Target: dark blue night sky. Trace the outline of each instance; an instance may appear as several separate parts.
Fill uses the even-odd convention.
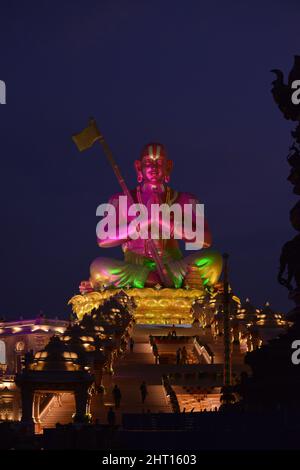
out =
[[[160,141],[165,144],[175,165],[171,184],[177,189],[195,193],[205,205],[216,249],[230,253],[230,277],[233,288],[242,298],[247,296],[259,306],[269,299],[273,307],[287,311],[292,305],[287,299],[287,291],[276,282],[279,252],[283,243],[293,236],[287,214],[296,200],[286,179],[289,170],[285,159],[291,140],[289,131],[294,126],[284,120],[271,96],[272,68],[281,68],[288,72],[293,64],[293,54],[300,54],[300,5],[298,1],[221,1],[136,0],[32,1],[2,1],[0,8],[0,77],[7,85],[7,104],[0,107],[1,197],[1,315],[7,318],[35,316],[41,309],[48,316],[66,316],[70,310],[65,303],[77,291],[80,280],[88,278],[88,267],[93,258],[100,255],[121,255],[119,250],[101,252],[95,243],[96,207],[119,189],[111,170],[98,146],[80,155],[70,137],[85,126],[89,116],[95,116],[130,185],[136,184],[133,162],[147,141]]]

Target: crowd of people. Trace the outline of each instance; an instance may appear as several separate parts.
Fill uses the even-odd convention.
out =
[[[176,364],[177,366],[181,365],[185,365],[188,364],[188,354],[187,350],[185,346],[181,348],[179,347],[176,352]],[[151,344],[153,354],[155,358],[155,364],[159,364],[159,351],[155,339],[151,334],[149,337],[150,346]],[[173,330],[168,332],[167,338],[170,339],[177,338],[176,330],[173,324]]]

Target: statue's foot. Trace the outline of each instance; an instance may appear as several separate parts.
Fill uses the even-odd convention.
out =
[[[92,286],[102,286],[116,288],[123,288],[129,286],[136,288],[143,288],[150,271],[147,266],[134,264],[109,258],[99,257],[93,261],[90,267],[90,281]],[[151,279],[148,281],[152,284],[155,279]],[[155,286],[159,280],[155,280]]]
[[[173,276],[174,287],[179,287],[183,286],[198,289],[204,289],[210,291],[213,289],[219,278],[222,270],[222,256],[216,251],[208,249],[204,249],[199,252],[196,252],[180,260],[173,261],[169,264],[169,268]]]
[[[148,275],[145,283],[145,287],[153,287],[159,284],[161,285],[162,283],[158,274],[157,271],[150,271]]]

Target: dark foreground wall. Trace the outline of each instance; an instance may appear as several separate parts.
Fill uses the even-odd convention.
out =
[[[181,413],[178,417],[179,425],[175,426],[176,415],[166,415],[160,419],[155,416],[141,416],[140,423],[137,415],[126,416],[127,429],[102,425],[75,425],[59,426],[55,429],[45,430],[43,437],[34,435],[19,423],[14,424],[8,423],[0,424],[0,449],[29,449],[70,450],[74,449],[91,450],[161,450],[186,450],[259,449],[299,449],[300,419],[300,413],[287,414],[282,412],[264,414],[243,412],[233,413],[207,412],[209,413],[196,413],[191,417],[187,413],[185,423]],[[159,423],[160,428],[153,427],[150,423]]]

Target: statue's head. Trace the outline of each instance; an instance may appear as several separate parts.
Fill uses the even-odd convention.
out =
[[[166,151],[163,145],[158,143],[150,143],[144,147],[141,153],[140,159],[135,161],[135,168],[137,172],[137,178],[139,183],[144,182],[155,184],[168,183],[170,179],[170,174],[172,170],[173,164],[172,160],[167,159]]]

